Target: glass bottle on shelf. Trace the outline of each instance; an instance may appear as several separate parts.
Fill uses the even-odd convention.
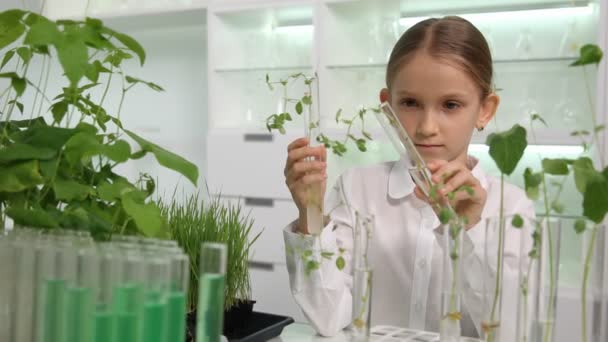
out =
[[[530,59],[532,56],[532,36],[530,28],[526,26],[521,29],[515,48],[516,50],[516,59]]]
[[[563,127],[571,129],[575,129],[581,128],[581,121],[579,116],[575,108],[576,108],[572,100],[572,96],[569,90],[570,79],[566,76],[562,76],[561,80],[559,100],[556,104],[552,112],[555,118],[561,118]]]
[[[577,55],[579,47],[579,44],[577,40],[577,22],[576,17],[570,17],[563,33],[558,52],[560,57],[573,57]]]

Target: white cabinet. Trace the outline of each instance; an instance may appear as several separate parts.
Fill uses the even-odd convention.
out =
[[[298,214],[296,206],[290,201],[259,197],[239,197],[239,198],[224,196],[222,200],[233,204],[240,203],[243,213],[254,220],[253,228],[249,235],[252,240],[255,236],[260,234],[250,250],[250,260],[254,262],[281,264],[286,264],[283,230],[289,223],[297,218]]]

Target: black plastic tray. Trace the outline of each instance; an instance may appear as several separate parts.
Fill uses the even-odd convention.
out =
[[[282,333],[284,327],[294,322],[293,318],[289,317],[258,312],[253,311],[251,315],[243,329],[233,334],[226,336],[230,342],[263,342],[278,336]]]

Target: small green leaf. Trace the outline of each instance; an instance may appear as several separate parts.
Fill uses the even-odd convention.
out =
[[[31,50],[28,48],[23,46],[23,47],[18,48],[16,51],[19,56],[20,56],[24,63],[25,64],[29,63],[29,62],[31,59],[33,54]]]
[[[51,126],[43,125],[33,125],[26,130],[13,135],[13,139],[18,142],[35,146],[51,148],[58,151],[78,130]]]
[[[17,95],[19,97],[23,94],[26,88],[26,81],[24,78],[16,77],[11,79],[11,84]]]
[[[13,219],[15,223],[25,226],[31,227],[54,228],[58,228],[59,224],[55,218],[51,215],[45,211],[41,209],[29,209],[23,208],[11,207],[6,209],[6,214]]]
[[[599,64],[603,56],[603,53],[599,46],[592,44],[586,44],[580,48],[580,55],[578,59],[574,62],[569,65],[572,66],[578,66],[592,64]]]
[[[519,161],[523,155],[524,151],[527,146],[526,131],[522,126],[515,124],[510,130],[503,132],[490,134],[487,139],[486,144],[490,147],[489,152],[502,174],[510,175],[515,169]]]
[[[362,139],[358,139],[357,141],[356,139],[356,144],[359,150],[359,151],[364,152],[368,151],[367,150],[366,144],[366,140]]]
[[[605,125],[598,125],[594,128],[594,132],[597,133],[604,130],[605,129]]]
[[[97,191],[100,198],[105,201],[111,202],[117,199],[120,199],[123,194],[136,190],[136,188],[126,180],[121,178],[118,178],[111,183],[104,181],[100,183],[97,187]]]
[[[67,112],[68,108],[68,102],[64,100],[56,103],[51,106],[51,110],[55,123],[60,123],[63,119]]]
[[[125,79],[128,83],[136,84],[137,83],[141,83],[146,85],[153,90],[158,91],[164,91],[164,89],[160,86],[154,83],[150,82],[144,81],[140,79],[129,76],[126,76]]]
[[[307,95],[306,95],[302,97],[301,102],[306,105],[310,105],[312,104],[312,100],[311,96]]]
[[[321,256],[326,259],[331,259],[333,257],[334,253],[328,252],[323,252],[322,251]]]
[[[302,114],[303,110],[303,106],[301,101],[297,102],[295,106],[295,111],[296,109],[297,114]]]
[[[38,161],[34,160],[15,164],[6,167],[0,168],[0,192],[19,192],[36,186],[43,183],[43,179],[39,171],[39,167]]]
[[[575,184],[578,191],[582,194],[586,191],[587,183],[593,181],[602,181],[602,176],[594,167],[593,162],[590,158],[586,157],[581,157],[574,161],[573,165],[573,169]]]
[[[57,52],[60,63],[67,77],[73,86],[77,85],[80,80],[84,75],[88,67],[88,54],[87,47],[80,32],[76,29],[73,29],[66,31],[60,40],[56,45]]]
[[[335,119],[336,123],[339,123],[340,118],[342,113],[342,109],[341,108],[336,112]]]
[[[583,219],[579,219],[575,221],[574,225],[574,229],[577,234],[579,234],[583,233],[586,229],[586,221]]]
[[[339,256],[336,260],[336,266],[338,269],[339,270],[343,270],[345,267],[345,259],[341,256]]]
[[[545,125],[546,127],[547,125],[547,124],[545,120],[537,113],[533,113],[531,116],[531,121],[539,121]]]
[[[110,145],[105,145],[103,150],[103,154],[113,161],[119,163],[125,162],[130,158],[131,154],[131,147],[126,141],[122,140],[117,140],[114,144]]]
[[[9,50],[4,56],[1,64],[0,65],[0,69],[4,68],[4,67],[12,58],[15,54],[15,51],[13,50]]]
[[[542,182],[542,174],[538,173],[533,173],[531,168],[526,168],[524,172],[524,178],[525,190],[527,195],[530,199],[534,200],[538,199],[539,195],[539,186]]]
[[[37,147],[25,144],[16,143],[0,149],[0,163],[8,163],[16,161],[30,160],[33,159],[44,160],[53,158],[56,154],[55,150],[43,147]]]
[[[306,264],[305,273],[308,275],[319,268],[320,266],[319,262],[313,260],[309,260]]]
[[[24,105],[20,102],[16,100],[12,100],[7,103],[11,104],[15,104],[18,108],[21,114],[23,114],[24,109]]]
[[[459,186],[458,191],[464,191],[470,196],[474,196],[474,190],[471,186],[465,185],[464,185],[460,187]]]
[[[556,201],[553,201],[551,204],[551,209],[555,211],[556,213],[560,214],[564,212],[564,208],[563,204],[560,203]]]
[[[163,223],[163,221],[160,210],[154,203],[145,203],[141,202],[137,194],[137,191],[132,191],[121,195],[121,201],[123,208],[128,215],[132,217],[139,231],[143,233],[146,236],[156,236],[161,230]]]
[[[304,256],[302,257],[308,258],[312,256],[313,252],[312,250],[305,250],[302,255]]]
[[[449,192],[447,195],[448,200],[453,201],[455,197],[455,192]]]
[[[445,224],[449,223],[452,218],[452,213],[449,209],[444,207],[444,208],[441,209],[439,213],[439,219],[441,224]]]
[[[23,16],[24,12],[20,10],[8,10],[0,13],[0,50],[4,48],[17,40],[25,31],[25,27],[20,21],[21,17]]]
[[[126,47],[137,55],[140,61],[140,65],[144,65],[146,57],[145,51],[141,45],[137,41],[131,37],[125,34],[117,32],[106,27],[103,27],[102,32],[110,35],[115,38],[119,41]]]
[[[555,175],[565,175],[569,174],[568,163],[565,159],[555,159],[543,158],[542,163],[543,171],[548,174]]]
[[[53,182],[53,188],[56,198],[60,200],[71,201],[76,200],[81,201],[85,200],[88,196],[92,194],[93,190],[89,186],[80,184],[74,180],[58,179]]]
[[[512,219],[511,221],[511,225],[516,228],[522,228],[524,223],[524,221],[522,217],[518,214],[515,214]]]
[[[608,198],[608,185],[607,181],[603,179],[604,180],[592,180],[587,184],[583,200],[583,215],[592,221],[599,224],[603,221],[605,215],[608,210],[608,201],[605,200]]]
[[[146,140],[134,133],[128,130],[125,130],[126,134],[137,142],[143,150],[153,153],[159,163],[163,166],[178,172],[188,178],[195,186],[197,183],[199,174],[197,166],[183,158],[165,149]]]
[[[24,40],[25,44],[33,46],[38,46],[55,45],[60,43],[62,37],[57,25],[53,22],[43,17],[39,16],[35,22],[31,27],[26,36]]]

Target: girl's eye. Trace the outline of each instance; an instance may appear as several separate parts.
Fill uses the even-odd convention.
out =
[[[447,101],[444,105],[445,108],[449,110],[455,110],[459,108],[460,106],[460,104],[454,101]]]
[[[417,107],[418,105],[417,101],[414,99],[409,98],[405,98],[401,100],[401,105],[407,107]]]

